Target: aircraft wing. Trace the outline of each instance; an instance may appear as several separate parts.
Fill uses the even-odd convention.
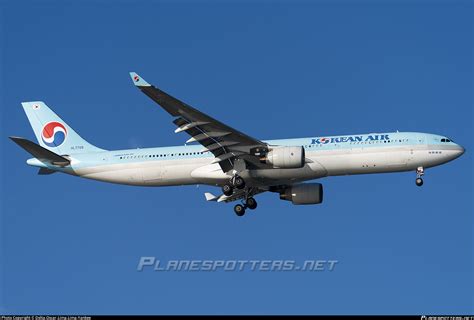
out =
[[[203,152],[212,152],[216,158],[214,159],[213,163],[219,163],[223,171],[227,172],[233,169],[236,159],[240,158],[245,160],[248,165],[259,167],[267,167],[259,162],[259,155],[265,153],[268,149],[266,144],[235,129],[230,127],[183,102],[150,84],[133,71],[130,75],[136,87],[157,103],[172,116],[175,117],[173,123],[178,127],[175,131],[176,133],[183,132],[188,133],[191,137],[187,142],[197,142],[204,146]]]

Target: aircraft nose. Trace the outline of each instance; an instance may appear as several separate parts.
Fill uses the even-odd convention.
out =
[[[460,145],[456,145],[457,149],[456,147],[456,157],[458,157],[462,155],[463,153],[464,155],[465,149],[465,148]]]

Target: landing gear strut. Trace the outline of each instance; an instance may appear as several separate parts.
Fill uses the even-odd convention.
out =
[[[416,173],[417,177],[415,181],[417,186],[421,187],[423,185],[423,181],[422,176],[424,175],[424,171],[423,167],[418,167],[416,171]]]
[[[256,200],[252,196],[255,191],[252,187],[246,187],[246,184],[243,178],[236,174],[227,183],[222,186],[222,191],[224,195],[229,197],[233,195],[236,188],[240,190],[245,189],[245,195],[242,204],[238,204],[234,206],[234,211],[237,216],[243,216],[247,208],[253,210],[257,208],[257,204]]]

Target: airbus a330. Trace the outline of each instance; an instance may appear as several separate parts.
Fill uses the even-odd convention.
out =
[[[321,183],[308,181],[330,176],[411,171],[416,173],[416,185],[422,186],[425,169],[446,163],[464,154],[464,148],[445,136],[414,132],[395,132],[316,137],[263,141],[236,130],[177,99],[147,82],[133,71],[131,77],[135,86],[159,105],[174,118],[177,133],[183,132],[190,136],[185,145],[181,146],[118,150],[109,151],[97,147],[84,140],[43,102],[26,102],[22,104],[39,144],[21,137],[9,137],[33,156],[26,163],[39,168],[39,174],[44,175],[60,172],[95,180],[121,184],[141,186],[171,186],[200,184],[221,187],[221,194],[204,193],[206,200],[220,202],[241,201],[233,207],[236,214],[241,217],[247,209],[257,208],[256,195],[267,191],[279,194],[280,199],[290,201],[295,205],[320,204],[323,200],[323,187]]]

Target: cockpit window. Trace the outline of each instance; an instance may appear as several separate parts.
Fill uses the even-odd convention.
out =
[[[442,142],[453,142],[451,140],[446,138],[442,138],[441,141]]]

